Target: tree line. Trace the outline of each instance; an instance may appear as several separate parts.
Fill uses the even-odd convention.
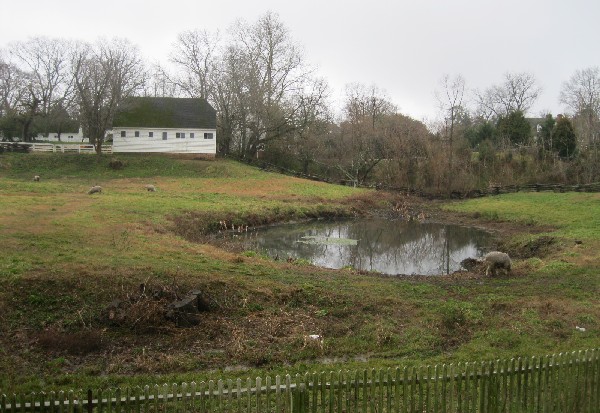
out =
[[[40,133],[61,133],[81,127],[86,137],[100,149],[119,106],[130,96],[200,97],[209,101],[217,110],[217,142],[219,155],[263,160],[306,173],[357,183],[420,188],[436,192],[459,191],[488,184],[492,179],[508,184],[540,179],[583,182],[597,179],[600,172],[597,167],[600,124],[600,69],[595,67],[578,70],[563,85],[559,99],[568,111],[564,115],[544,113],[532,118],[530,111],[541,93],[541,88],[531,73],[508,73],[497,83],[483,90],[470,90],[462,76],[443,76],[436,91],[440,117],[427,125],[400,113],[385,91],[374,85],[347,84],[341,115],[336,116],[329,98],[331,92],[327,83],[306,60],[299,46],[276,14],[266,13],[254,22],[237,21],[226,34],[201,30],[184,31],[177,36],[166,64],[147,64],[134,44],[122,39],[90,43],[43,37],[12,43],[0,52],[0,136],[5,139],[31,140]]]

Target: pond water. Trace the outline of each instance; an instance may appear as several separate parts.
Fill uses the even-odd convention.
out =
[[[244,244],[244,248],[266,254],[274,259],[305,259],[315,265],[330,268],[341,268],[350,266],[356,269],[371,271],[392,275],[401,274],[436,275],[451,273],[460,269],[460,262],[467,257],[479,257],[490,247],[492,239],[490,234],[480,229],[453,225],[399,221],[393,221],[382,219],[361,219],[357,220],[315,221],[262,228],[250,233],[243,234],[240,238]]]

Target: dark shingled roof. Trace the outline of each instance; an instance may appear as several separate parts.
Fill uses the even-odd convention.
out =
[[[140,127],[163,128],[216,129],[216,111],[205,99],[197,98],[144,97],[133,97],[128,99],[121,105],[113,123],[113,127]]]

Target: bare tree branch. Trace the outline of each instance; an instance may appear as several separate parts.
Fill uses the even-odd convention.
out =
[[[85,134],[90,138],[90,142],[95,144],[97,153],[101,153],[101,147],[104,141],[106,131],[111,129],[113,120],[119,106],[129,97],[134,95],[143,89],[146,76],[138,50],[127,41],[116,39],[110,42],[100,41],[93,45],[87,44],[80,44],[73,56],[74,77],[80,114],[80,118]]]
[[[478,106],[477,110],[479,116],[487,120],[504,116],[516,111],[520,111],[524,113],[530,110],[537,100],[542,90],[536,83],[536,80],[532,73],[506,73],[504,76],[504,82],[499,85],[494,85],[482,92],[478,90],[474,91],[475,96]]]

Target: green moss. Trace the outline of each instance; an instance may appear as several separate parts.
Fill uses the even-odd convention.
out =
[[[123,111],[119,112],[113,123],[119,127],[151,127],[174,128],[180,126],[175,123],[175,108],[171,107],[163,107],[159,108],[152,104],[150,100],[138,99],[135,106]]]

